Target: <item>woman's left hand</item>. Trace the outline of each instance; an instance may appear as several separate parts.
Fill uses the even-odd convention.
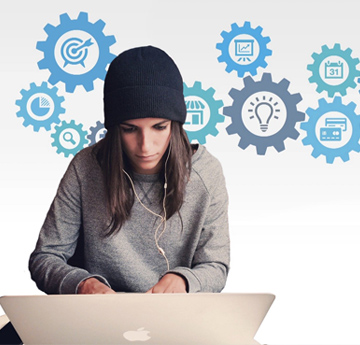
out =
[[[166,276],[165,274],[161,280],[149,290],[145,293],[186,293],[186,284],[185,279],[178,275],[170,273],[166,274]]]

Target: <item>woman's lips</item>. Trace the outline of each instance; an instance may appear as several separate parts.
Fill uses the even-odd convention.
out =
[[[137,158],[142,161],[151,161],[155,159],[157,155],[155,154],[151,155],[148,155],[144,156],[136,155]]]

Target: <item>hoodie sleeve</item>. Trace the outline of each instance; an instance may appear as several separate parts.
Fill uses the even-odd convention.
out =
[[[75,169],[74,159],[70,164],[60,183],[57,193],[50,207],[40,232],[36,246],[30,257],[29,264],[29,268],[32,278],[36,283],[39,289],[48,294],[75,294],[81,281],[91,277],[96,277],[105,284],[109,285],[103,277],[91,274],[84,269],[71,266],[67,263],[69,258],[73,256],[77,245],[82,223],[81,194],[81,188],[79,179]]]
[[[230,246],[228,216],[228,194],[226,188],[225,180],[220,163],[216,160],[212,160],[212,164],[206,163],[197,171],[200,177],[203,181],[208,193],[208,201],[203,211],[205,212],[204,221],[200,230],[200,236],[193,258],[191,267],[177,267],[170,272],[183,276],[187,280],[188,292],[219,292],[224,288],[229,271],[230,259]]]

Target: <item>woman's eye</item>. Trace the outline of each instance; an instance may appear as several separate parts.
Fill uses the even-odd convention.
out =
[[[155,129],[160,130],[165,130],[167,127],[167,125],[157,125],[156,124]]]
[[[131,133],[135,131],[135,127],[121,127],[122,131],[125,133]]]

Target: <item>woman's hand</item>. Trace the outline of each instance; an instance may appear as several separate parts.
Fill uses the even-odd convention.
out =
[[[80,294],[115,294],[116,292],[103,283],[98,280],[99,279],[93,278],[88,278],[79,284],[77,293]]]
[[[185,279],[178,275],[170,273],[168,273],[155,285],[149,290],[145,293],[186,293],[186,283]]]

